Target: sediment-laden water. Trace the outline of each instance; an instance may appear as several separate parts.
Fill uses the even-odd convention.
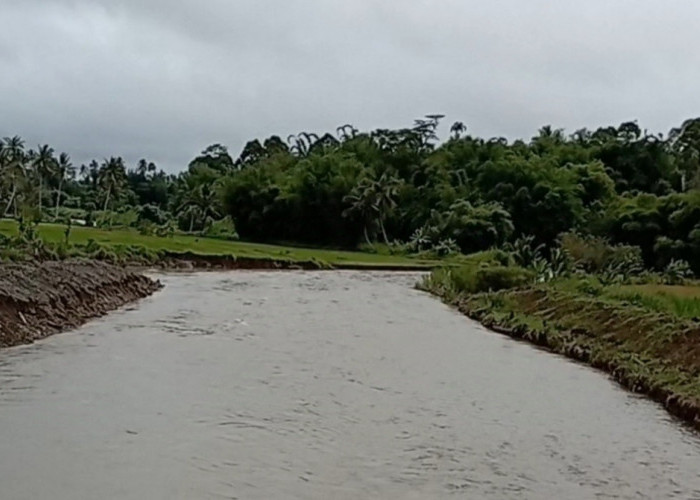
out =
[[[658,405],[621,390],[603,374],[488,331],[412,287],[417,275],[343,272],[232,272],[162,275],[163,290],[133,306],[37,344],[0,351],[0,498],[13,500],[273,498],[325,499],[392,498],[581,498],[700,498],[700,438],[676,422]]]

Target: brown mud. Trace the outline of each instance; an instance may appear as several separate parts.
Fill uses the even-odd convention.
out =
[[[79,326],[88,320],[105,314],[130,302],[148,296],[160,288],[162,284],[147,277],[120,267],[97,261],[72,260],[60,262],[54,261],[39,263],[0,263],[0,348],[28,343]]]
[[[162,252],[158,261],[154,266],[165,269],[174,269],[249,270],[359,270],[382,271],[428,271],[431,267],[424,265],[400,264],[372,264],[350,263],[336,263],[332,265],[316,260],[299,261],[265,258],[239,257],[232,255],[211,255],[188,252]]]

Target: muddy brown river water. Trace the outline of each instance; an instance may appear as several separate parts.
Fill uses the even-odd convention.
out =
[[[403,499],[407,498],[580,499],[607,498],[700,499],[700,438],[674,420],[659,405],[623,391],[601,373],[486,330],[413,287],[418,275],[345,272],[233,272],[159,275],[166,287],[150,298],[75,330],[32,345],[0,351],[0,498],[4,500],[185,499]]]

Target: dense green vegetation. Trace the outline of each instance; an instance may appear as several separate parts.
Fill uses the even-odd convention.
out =
[[[649,395],[664,405],[669,411],[700,429],[700,287],[687,280],[687,270],[668,269],[663,273],[640,272],[628,248],[621,252],[610,246],[604,249],[600,241],[582,241],[578,238],[572,238],[599,262],[609,261],[599,269],[589,272],[585,270],[595,259],[575,261],[566,256],[556,273],[551,262],[546,268],[531,263],[527,269],[517,264],[528,251],[521,245],[510,253],[490,252],[475,255],[459,267],[437,269],[418,286],[435,294],[467,315],[498,331],[542,346],[609,372],[615,379],[629,389]]]
[[[450,139],[440,144],[436,134],[441,116],[431,115],[404,129],[361,132],[348,125],[322,135],[303,133],[284,140],[276,136],[248,142],[235,160],[223,145],[210,145],[179,174],[167,174],[145,159],[129,169],[118,156],[76,167],[65,153],[57,155],[49,145],[28,150],[20,137],[6,137],[0,145],[0,212],[25,221],[61,222],[71,217],[74,226],[82,224],[104,227],[132,227],[144,235],[166,236],[178,233],[262,242],[281,242],[350,249],[382,242],[398,254],[422,253],[437,256],[502,248],[530,236],[534,246],[543,244],[543,258],[550,259],[561,233],[575,233],[588,237],[602,237],[615,244],[638,248],[644,268],[661,271],[673,263],[700,270],[700,119],[689,120],[665,135],[650,135],[633,122],[565,135],[562,130],[544,127],[529,141],[471,137],[462,123],[452,125]]]

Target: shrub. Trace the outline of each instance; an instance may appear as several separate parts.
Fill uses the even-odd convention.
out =
[[[560,247],[568,256],[574,266],[588,273],[594,273],[602,271],[605,267],[609,256],[611,247],[607,240],[598,237],[581,235],[576,233],[565,233],[559,236]]]
[[[238,240],[239,236],[235,228],[232,218],[228,216],[220,220],[213,221],[205,230],[203,235],[208,237],[229,240]]]
[[[584,272],[594,274],[600,274],[606,282],[621,282],[628,281],[631,277],[641,275],[644,271],[644,263],[641,248],[631,245],[611,245],[606,239],[588,235],[584,236],[574,233],[566,233],[560,236],[560,247],[569,258],[575,268]]]
[[[407,251],[411,253],[418,253],[431,250],[438,240],[440,235],[440,230],[436,227],[427,224],[417,229],[416,229],[405,246]]]
[[[161,237],[173,237],[177,229],[177,222],[174,220],[170,220],[155,228],[155,235]]]
[[[143,219],[138,222],[137,227],[139,234],[146,236],[152,236],[155,234],[156,226],[151,220]]]
[[[665,269],[663,275],[666,283],[671,285],[682,284],[694,275],[688,262],[683,260],[672,260]]]
[[[439,241],[431,250],[439,257],[443,257],[451,255],[460,253],[460,249],[455,240],[450,238],[443,240]]]
[[[440,232],[435,226],[429,225],[425,225],[415,231],[408,243],[401,245],[404,252],[419,254],[426,257],[443,257],[460,253],[461,249],[456,240],[452,238],[442,238]]]
[[[578,279],[576,283],[575,287],[577,291],[589,295],[596,296],[600,296],[604,290],[603,286],[597,278],[590,276],[586,276]]]
[[[161,209],[157,205],[151,204],[147,204],[142,206],[138,209],[138,222],[149,221],[156,225],[162,225],[168,222],[171,218],[170,213]]]
[[[534,236],[524,236],[517,239],[511,244],[506,245],[506,249],[511,252],[512,257],[517,264],[523,267],[532,267],[541,257],[542,250],[544,249],[544,245],[535,245]]]
[[[521,287],[534,282],[535,275],[532,271],[519,267],[509,267],[497,265],[483,267],[465,266],[453,269],[444,269],[434,272],[434,279],[444,287],[458,293],[476,293]]]
[[[95,225],[98,227],[112,228],[110,227],[134,227],[139,219],[139,212],[135,209],[125,209],[117,212],[113,211],[95,212]]]
[[[487,291],[493,291],[521,287],[533,282],[535,276],[533,272],[519,267],[492,266],[478,269],[475,275],[474,288],[474,292]]]

